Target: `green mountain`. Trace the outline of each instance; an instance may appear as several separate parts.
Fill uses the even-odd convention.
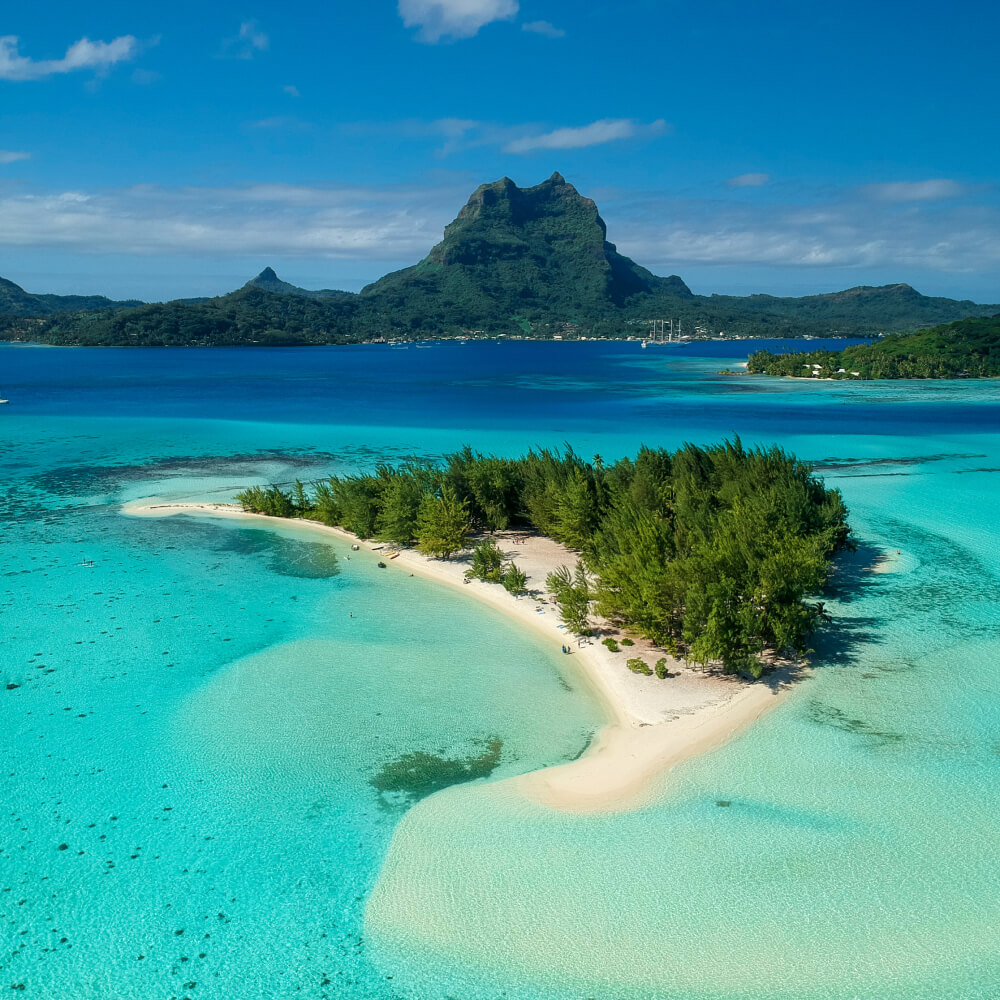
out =
[[[810,378],[869,379],[986,377],[1000,376],[1000,314],[990,317],[970,318],[905,335],[892,335],[872,344],[850,346],[839,352],[825,351],[784,353],[776,354],[769,351],[757,351],[749,357],[747,368],[749,373]]]
[[[136,306],[142,303],[138,300],[115,301],[103,296],[58,295],[52,294],[31,294],[13,282],[0,277],[0,315],[20,317],[41,317],[63,312],[86,310],[95,310],[123,306]]]
[[[859,286],[839,292],[794,298],[786,298],[760,294],[743,297],[712,295],[708,303],[738,308],[748,315],[781,316],[831,325],[848,326],[855,329],[866,328],[865,332],[907,329],[911,330],[934,324],[948,322],[1000,308],[1000,306],[981,306],[971,301],[924,296],[906,283],[882,286]]]
[[[340,298],[353,296],[350,292],[329,289],[317,290],[308,290],[279,279],[275,271],[271,267],[267,267],[245,285],[243,289],[258,289],[269,292],[319,299],[324,298]]]
[[[447,315],[450,323],[468,327],[494,324],[498,316],[512,318],[521,324],[555,319],[572,323],[586,323],[612,316],[637,296],[656,294],[692,298],[692,294],[680,277],[659,278],[623,255],[606,239],[607,229],[594,201],[583,196],[557,172],[542,184],[522,190],[508,178],[480,186],[445,231],[442,239],[419,264],[387,275],[362,290],[361,297],[405,322],[412,317]]]
[[[210,299],[183,299],[161,304],[116,303],[102,297],[34,296],[0,278],[0,337],[66,344],[317,344],[467,335],[472,330],[486,335],[575,336],[617,336],[644,333],[651,317],[680,319],[687,334],[755,337],[852,336],[916,330],[933,324],[1000,311],[1000,307],[924,296],[906,284],[856,288],[832,294],[802,297],[694,295],[679,276],[659,277],[618,252],[595,205],[557,173],[536,187],[520,188],[508,178],[480,186],[444,233],[443,239],[417,265],[386,275],[357,294],[332,290],[307,290],[283,281],[270,266],[236,292]]]

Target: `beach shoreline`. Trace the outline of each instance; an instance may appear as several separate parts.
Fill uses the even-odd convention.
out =
[[[566,812],[591,813],[623,811],[640,807],[655,795],[659,778],[682,761],[718,749],[782,701],[804,670],[789,663],[756,683],[685,666],[667,656],[670,676],[665,679],[631,673],[625,660],[638,655],[651,665],[664,654],[643,639],[615,654],[596,641],[578,641],[566,632],[545,587],[545,577],[561,565],[573,566],[577,555],[549,538],[506,531],[493,536],[508,559],[513,559],[526,575],[529,594],[516,598],[498,585],[464,578],[469,558],[431,559],[412,549],[360,539],[348,531],[306,519],[284,519],[243,511],[238,505],[213,502],[159,502],[149,499],[124,505],[123,514],[139,517],[203,516],[254,522],[338,539],[385,558],[387,569],[403,570],[420,577],[453,586],[534,632],[540,638],[570,649],[570,664],[604,709],[606,723],[586,752],[575,761],[508,779],[520,795],[541,805]]]

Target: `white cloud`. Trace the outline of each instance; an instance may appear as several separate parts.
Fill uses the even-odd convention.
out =
[[[19,54],[18,36],[0,36],[0,79],[12,81],[26,81],[42,79],[48,76],[83,70],[106,70],[118,62],[132,60],[138,51],[138,40],[131,35],[117,37],[110,42],[92,41],[85,37],[70,45],[62,59],[36,61]]]
[[[494,21],[514,19],[519,10],[518,0],[398,0],[398,11],[406,27],[419,27],[417,38],[421,41],[434,44],[444,37],[463,38],[474,36],[480,28]]]
[[[0,150],[0,165],[29,159],[31,154],[27,152]]]
[[[862,189],[868,196],[878,200],[892,202],[909,202],[939,200],[957,197],[965,193],[965,187],[954,180],[941,178],[915,182],[894,182],[869,185]]]
[[[416,261],[440,240],[442,230],[471,192],[468,180],[435,188],[381,187],[340,187],[322,188],[277,184],[229,188],[162,188],[151,184],[98,192],[75,191],[0,195],[0,248],[33,247],[86,253],[259,255],[278,257],[308,256],[360,260]]]
[[[538,21],[527,22],[522,24],[522,31],[539,34],[551,38],[561,38],[565,36],[565,30],[556,27],[547,21],[540,20]]]
[[[747,173],[730,178],[726,181],[726,185],[732,188],[755,187],[764,185],[769,181],[770,175],[766,173]]]
[[[608,236],[625,252],[660,274],[697,264],[847,269],[892,272],[904,280],[915,271],[994,274],[1000,266],[1000,209],[995,205],[967,206],[943,213],[908,204],[878,203],[849,191],[838,198],[822,198],[811,206],[774,204],[758,205],[742,201],[653,199],[624,197],[602,206],[604,218],[614,220]]]
[[[524,136],[507,142],[503,147],[503,152],[519,154],[524,154],[541,150],[560,150],[582,148],[635,137],[662,134],[667,130],[667,123],[661,119],[648,124],[643,124],[632,119],[602,119],[582,127],[562,127],[544,134]]]
[[[267,50],[269,46],[269,36],[261,30],[256,20],[249,20],[241,23],[238,33],[234,36],[224,39],[222,49],[224,55],[234,58],[248,60],[258,53]]]
[[[284,85],[282,89],[285,94],[289,96],[297,98],[300,97],[300,92],[296,86],[290,84],[288,85]]]
[[[285,258],[323,258],[354,261],[370,275],[420,259],[436,241],[481,178],[445,174],[436,185],[315,187],[272,183],[227,188],[134,186],[126,189],[34,192],[0,191],[0,249],[29,248],[92,254],[115,254],[243,257],[250,255],[273,261]],[[988,196],[981,204],[951,206],[947,213],[930,204],[876,202],[857,191],[815,194],[812,203],[760,204],[740,198],[681,199],[657,192],[630,193],[620,190],[584,191],[596,195],[612,241],[626,254],[660,274],[685,273],[700,267],[773,268],[776,274],[763,287],[781,285],[777,269],[816,273],[805,282],[822,283],[824,272],[856,272],[855,284],[867,284],[875,274],[904,282],[929,273],[979,275],[987,291],[975,297],[987,302],[1000,300],[995,275],[1000,272],[1000,206]],[[517,178],[525,186],[539,182],[541,176]]]

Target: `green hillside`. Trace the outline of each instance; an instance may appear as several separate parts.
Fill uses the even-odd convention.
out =
[[[873,344],[850,346],[839,352],[822,351],[781,354],[764,351],[755,352],[748,360],[748,372],[772,375],[815,378],[861,379],[988,377],[1000,376],[1000,314],[990,317],[965,319],[908,335],[891,335]]]
[[[137,306],[142,303],[138,300],[116,301],[100,295],[90,296],[72,295],[36,294],[27,292],[16,283],[0,277],[0,316],[21,317],[44,317],[60,312],[106,309],[110,307],[127,306]]]

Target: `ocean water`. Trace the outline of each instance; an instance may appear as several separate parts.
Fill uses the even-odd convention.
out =
[[[4,817],[0,827],[0,984],[45,999],[330,997],[564,1000],[571,998],[993,1000],[1000,992],[1000,554],[994,522],[1000,458],[1000,387],[995,383],[804,383],[716,375],[756,345],[715,344],[641,351],[636,344],[475,344],[297,350],[143,351],[0,347],[0,503],[0,728]],[[517,800],[503,778],[579,755],[602,721],[590,692],[554,652],[457,592],[374,566],[375,559],[292,526],[266,529],[204,518],[137,519],[122,515],[121,503],[142,497],[226,499],[249,482],[285,482],[470,445],[503,453],[563,443],[610,460],[645,444],[713,441],[735,432],[751,443],[777,441],[810,461],[846,495],[861,548],[840,570],[829,605],[835,624],[816,642],[815,671],[783,705],[724,748],[673,769],[647,809],[598,817],[565,815]]]

